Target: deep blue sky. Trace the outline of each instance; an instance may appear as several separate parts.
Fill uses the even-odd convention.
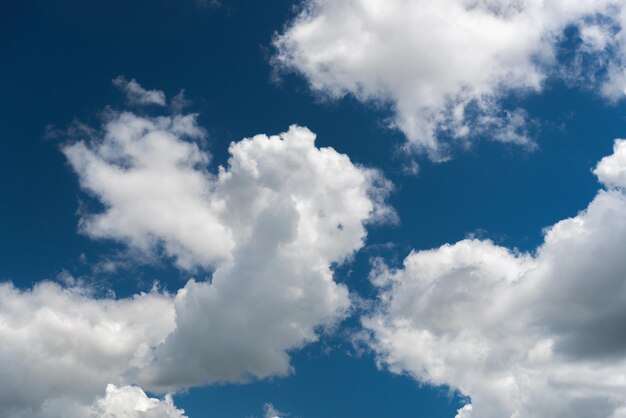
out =
[[[369,257],[383,254],[391,264],[400,262],[411,248],[424,249],[459,240],[471,233],[523,250],[533,250],[541,240],[541,229],[584,208],[598,188],[590,170],[601,157],[610,153],[613,139],[624,134],[624,105],[612,106],[588,93],[554,82],[548,83],[544,92],[517,99],[537,122],[535,152],[482,140],[469,150],[457,150],[452,161],[436,165],[420,158],[421,173],[413,178],[402,173],[403,156],[396,151],[403,139],[400,133],[381,127],[388,111],[366,107],[349,98],[331,104],[314,97],[307,89],[306,82],[296,76],[285,76],[280,83],[273,82],[270,61],[272,36],[293,14],[293,0],[249,1],[225,0],[222,8],[199,7],[194,1],[155,0],[55,1],[3,0],[0,4],[0,220],[0,278],[24,287],[65,270],[77,275],[89,272],[81,253],[91,262],[120,248],[108,242],[95,242],[77,233],[77,207],[84,197],[59,148],[60,140],[44,137],[47,126],[65,127],[75,119],[95,124],[104,106],[123,107],[123,97],[110,83],[120,73],[138,80],[145,88],[160,89],[173,96],[183,87],[209,136],[208,148],[214,156],[213,167],[225,162],[228,143],[258,133],[278,134],[295,122],[318,133],[318,146],[332,146],[358,163],[381,169],[397,188],[389,200],[401,219],[400,225],[372,227],[367,246],[350,265],[339,268],[337,280],[347,282],[353,291],[372,297],[367,278]],[[412,379],[376,369],[372,354],[357,356],[341,333],[294,354],[294,376],[251,384],[200,388],[176,397],[176,403],[192,417],[242,418],[261,414],[265,401],[301,418],[365,417],[453,417],[460,401],[443,388],[419,387]],[[181,286],[188,277],[166,265],[159,267],[136,267],[103,278],[121,295],[143,289],[155,278],[174,289]],[[375,244],[393,242],[395,247],[382,253]]]

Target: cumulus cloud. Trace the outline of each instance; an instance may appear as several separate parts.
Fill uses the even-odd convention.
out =
[[[519,109],[508,109],[502,106],[501,99],[511,93],[540,91],[545,81],[558,68],[557,50],[564,38],[565,29],[578,26],[581,42],[576,47],[579,58],[592,56],[607,74],[598,81],[605,96],[614,99],[623,97],[626,80],[623,69],[626,62],[626,9],[619,0],[554,1],[456,0],[429,1],[425,0],[306,0],[299,13],[273,41],[276,51],[273,61],[278,70],[293,70],[303,75],[309,82],[311,89],[333,99],[349,94],[361,101],[390,104],[393,112],[392,124],[406,135],[409,147],[426,152],[435,160],[448,156],[448,144],[481,136],[498,141],[528,145],[531,140],[526,131],[525,113]]]
[[[594,173],[602,183],[611,188],[626,188],[626,140],[620,139],[622,140],[616,140],[613,150],[613,154],[602,159],[594,170]]]
[[[145,394],[141,388],[134,386],[128,386],[118,387],[110,383],[106,388],[105,395],[94,400],[92,404],[84,404],[70,397],[57,398],[46,400],[38,411],[21,411],[16,414],[11,414],[9,418],[186,418],[183,410],[175,408],[171,396],[166,395],[164,399],[150,398]]]
[[[373,333],[371,342],[381,364],[398,373],[406,372],[421,381],[452,386],[471,399],[471,404],[459,410],[457,417],[615,417],[623,415],[626,386],[626,335],[623,331],[626,320],[626,261],[623,254],[626,243],[626,178],[622,175],[626,169],[626,141],[616,140],[613,154],[600,162],[593,172],[608,189],[600,190],[586,209],[574,217],[560,221],[546,230],[544,242],[534,254],[522,253],[495,245],[487,240],[466,240],[431,250],[412,252],[399,270],[380,265],[373,272],[373,281],[380,288],[381,304],[376,312],[362,319],[364,327]]]
[[[124,242],[141,252],[147,252],[159,245],[168,256],[174,257],[179,267],[190,268],[199,265],[208,266],[217,260],[227,258],[234,245],[230,232],[219,220],[220,201],[206,199],[212,188],[211,177],[205,170],[210,157],[192,140],[203,138],[205,132],[196,124],[195,115],[178,115],[170,117],[142,118],[131,113],[109,114],[102,138],[94,138],[67,146],[63,150],[73,168],[79,175],[81,186],[100,199],[108,207],[104,213],[84,216],[80,222],[80,230],[93,238],[114,238]]]
[[[80,231],[95,239],[114,239],[127,245],[133,255],[148,254],[170,258],[180,269],[210,274],[209,281],[191,280],[174,295],[155,290],[124,299],[100,298],[95,290],[64,274],[64,286],[46,280],[29,289],[18,289],[10,283],[0,283],[0,415],[14,418],[183,417],[183,412],[175,408],[170,397],[149,399],[143,389],[165,394],[196,385],[217,382],[237,382],[291,373],[289,352],[317,339],[322,329],[335,326],[351,308],[348,288],[333,281],[333,265],[347,260],[364,244],[366,223],[393,220],[395,213],[383,203],[392,186],[376,171],[358,166],[332,148],[316,148],[314,133],[298,125],[277,136],[258,135],[231,144],[228,165],[209,172],[210,155],[199,146],[205,135],[192,114],[145,118],[128,112],[107,111],[102,128],[76,131],[78,138],[62,148],[83,189],[103,204],[100,212],[81,214]]]
[[[178,409],[174,406],[171,396],[166,396],[163,400],[155,398],[149,398],[140,388],[131,386],[117,387],[114,385],[109,384],[106,389],[106,393],[105,397],[98,399],[91,408],[93,417],[104,418],[186,418],[183,410]]]
[[[0,413],[11,418],[96,417],[183,417],[167,395],[164,400],[147,398],[142,387],[163,393],[212,382],[240,381],[290,373],[289,352],[317,339],[322,328],[334,326],[351,307],[347,288],[333,280],[332,265],[349,259],[365,242],[365,223],[393,219],[394,213],[383,202],[391,186],[378,172],[354,165],[349,158],[330,148],[316,148],[314,133],[296,125],[278,136],[259,135],[231,144],[229,164],[213,174],[208,169],[211,156],[198,145],[205,136],[194,115],[142,117],[126,112],[107,112],[102,130],[80,130],[75,142],[62,147],[83,188],[104,205],[101,213],[83,213],[79,229],[90,237],[116,239],[136,252],[163,255],[173,260],[181,269],[211,272],[210,281],[190,281],[173,296],[156,290],[124,299],[101,298],[77,280],[65,279],[65,286],[43,281],[31,289],[18,289],[8,282],[0,284]]]
[[[204,136],[193,115],[154,118],[142,117],[129,113],[108,114],[101,136],[69,145],[63,150],[78,175],[82,187],[104,204],[102,213],[86,214],[81,220],[81,230],[92,237],[116,239],[141,252],[162,252],[183,269],[213,271],[210,281],[189,281],[175,296],[176,329],[155,349],[153,361],[139,373],[139,382],[149,389],[161,392],[218,381],[240,381],[290,373],[289,351],[316,340],[319,328],[333,326],[350,308],[348,289],[333,280],[332,264],[346,261],[364,243],[366,222],[394,219],[394,212],[382,203],[391,186],[376,171],[356,166],[347,157],[330,148],[316,148],[314,134],[306,128],[293,126],[286,132],[276,136],[259,135],[231,144],[228,165],[212,175],[207,168],[210,157],[194,141]]]
[[[132,379],[137,370],[149,363],[151,357],[150,348],[162,342],[175,327],[172,297],[157,292],[143,293],[127,299],[96,298],[86,288],[74,287],[64,288],[53,282],[42,282],[28,290],[19,290],[9,283],[0,283],[0,405],[0,415],[7,417],[35,417],[48,418],[69,416],[60,413],[71,407],[78,417],[87,417],[84,405],[89,405],[95,397],[101,394],[109,383],[119,384]]]
[[[112,83],[124,93],[129,103],[133,105],[151,105],[166,106],[166,97],[163,91],[157,90],[146,90],[134,79],[128,80],[123,76],[121,75],[113,79]]]

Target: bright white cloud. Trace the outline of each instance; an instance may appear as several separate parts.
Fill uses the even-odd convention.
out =
[[[103,392],[108,383],[118,384],[132,379],[137,370],[149,363],[151,357],[150,348],[160,343],[174,328],[174,308],[171,297],[155,291],[120,300],[94,298],[87,289],[78,287],[64,288],[52,282],[41,282],[30,290],[18,290],[9,283],[0,284],[0,391],[0,415],[4,417],[65,417],[70,415],[55,415],[54,411],[66,411],[73,405],[78,417],[84,417],[82,405],[86,405]]]
[[[170,396],[166,396],[164,400],[153,398],[149,398],[140,388],[131,386],[117,387],[114,385],[108,385],[106,389],[106,393],[105,397],[98,399],[92,407],[92,413],[91,417],[96,418],[186,418],[184,411],[176,408]]]
[[[182,410],[176,408],[170,395],[166,395],[164,399],[150,398],[145,394],[141,388],[134,386],[127,386],[119,387],[109,384],[104,395],[95,399],[91,404],[82,403],[71,397],[54,398],[46,400],[38,411],[22,410],[15,414],[11,414],[8,418],[187,418]]]
[[[149,118],[128,113],[110,114],[101,136],[67,146],[64,151],[79,176],[82,187],[105,204],[104,212],[83,216],[81,229],[91,237],[116,239],[144,252],[162,251],[184,269],[213,269],[210,282],[189,281],[175,296],[176,328],[156,350],[153,363],[140,371],[140,383],[155,391],[177,390],[183,387],[219,381],[240,381],[290,373],[289,351],[316,340],[319,328],[336,324],[351,307],[347,288],[333,281],[332,264],[343,262],[362,246],[366,235],[365,222],[393,219],[394,212],[382,203],[391,186],[376,171],[355,166],[348,158],[332,149],[314,147],[315,135],[306,128],[292,126],[289,131],[277,136],[259,135],[231,144],[228,166],[219,168],[216,176],[207,171],[209,156],[192,141],[203,136],[193,116]]]
[[[297,71],[305,77],[313,90],[334,99],[350,94],[364,102],[381,102],[391,104],[394,114],[392,123],[406,135],[410,147],[427,152],[435,159],[446,158],[448,141],[465,141],[477,135],[503,142],[529,144],[524,113],[519,109],[504,109],[499,100],[511,92],[540,91],[545,79],[557,71],[556,47],[563,39],[564,29],[579,26],[582,42],[579,53],[593,56],[610,73],[601,80],[603,95],[615,99],[623,97],[626,81],[623,68],[626,60],[626,9],[620,0],[545,1],[471,0],[307,0],[299,13],[273,41],[277,51],[273,61],[277,68]]]
[[[82,217],[80,225],[81,230],[93,238],[116,238],[145,253],[161,244],[166,254],[175,258],[178,265],[188,269],[198,265],[208,266],[218,260],[228,258],[234,244],[231,233],[218,218],[223,209],[219,200],[209,200],[209,194],[213,187],[210,175],[205,171],[210,158],[191,140],[203,138],[204,133],[196,124],[194,115],[152,118],[143,118],[130,113],[108,115],[103,139],[91,141],[91,146],[81,141],[65,147],[64,152],[80,178],[81,186],[100,199],[107,207],[105,213]]]
[[[616,140],[614,145],[613,154],[602,159],[594,170],[594,174],[598,177],[600,181],[608,187],[613,188],[626,188],[626,140]]]
[[[166,97],[163,91],[157,90],[145,90],[135,79],[127,80],[124,76],[120,75],[111,82],[123,92],[124,92],[129,103],[133,105],[151,105],[166,106]]]
[[[315,340],[324,327],[332,327],[342,319],[351,306],[347,287],[333,281],[332,265],[349,259],[365,242],[365,223],[393,219],[395,213],[382,202],[391,188],[378,172],[354,165],[347,157],[330,148],[316,148],[314,133],[297,125],[278,136],[260,135],[231,144],[229,164],[213,174],[208,171],[210,156],[196,144],[205,137],[193,114],[164,117],[141,117],[131,113],[107,112],[103,130],[83,129],[76,133],[84,138],[62,148],[79,177],[81,186],[104,205],[101,213],[83,214],[79,229],[93,238],[111,238],[127,244],[135,253],[166,254],[181,268],[212,272],[210,281],[190,281],[174,295],[154,291],[124,299],[97,298],[92,290],[69,278],[65,287],[46,281],[24,291],[8,283],[0,284],[0,409],[0,415],[12,418],[184,417],[167,395],[163,400],[147,398],[142,387],[163,393],[212,382],[231,382],[291,373],[289,352]]]
[[[626,334],[622,331],[626,318],[626,183],[622,174],[626,168],[626,142],[617,139],[613,154],[600,162],[594,171],[609,190],[601,190],[585,210],[574,217],[559,222],[547,230],[544,242],[534,255],[520,253],[480,240],[466,240],[432,250],[413,252],[405,259],[403,268],[395,270],[380,265],[373,273],[374,281],[381,289],[381,305],[378,311],[363,319],[363,325],[373,333],[372,345],[378,354],[380,363],[396,373],[407,372],[420,381],[453,386],[472,399],[472,405],[459,411],[458,417],[500,418],[505,417],[617,417],[623,415],[626,386]]]

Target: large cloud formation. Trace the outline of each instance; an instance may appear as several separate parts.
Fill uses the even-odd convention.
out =
[[[545,1],[473,0],[306,0],[299,15],[273,40],[276,51],[274,62],[277,68],[297,71],[305,77],[313,90],[331,98],[339,98],[349,93],[362,102],[381,102],[391,104],[394,114],[392,123],[406,135],[409,147],[429,153],[434,160],[448,157],[447,140],[465,141],[479,134],[497,141],[530,144],[526,129],[526,113],[521,109],[508,109],[500,105],[500,100],[511,92],[540,91],[546,77],[565,71],[567,79],[586,79],[600,85],[603,95],[613,100],[624,96],[626,51],[626,9],[620,0]],[[558,49],[565,37],[565,29],[578,28],[578,38],[567,45],[575,58],[566,63],[567,70],[558,67]]]
[[[544,242],[534,254],[524,254],[498,246],[487,240],[466,240],[431,250],[412,252],[405,260],[402,268],[392,270],[380,264],[373,274],[373,281],[381,290],[381,305],[375,313],[363,318],[363,326],[372,332],[372,346],[378,354],[379,361],[395,372],[406,372],[421,381],[452,386],[471,399],[471,403],[459,411],[458,417],[500,418],[505,417],[548,417],[615,418],[624,416],[626,385],[626,267],[626,140],[616,140],[613,155],[601,160],[594,172],[606,188],[599,191],[587,208],[576,216],[559,222],[546,230]]]
[[[365,235],[364,223],[394,215],[382,202],[390,186],[375,171],[357,167],[346,157],[329,148],[319,149],[314,146],[315,135],[305,128],[294,126],[279,136],[259,135],[231,144],[228,167],[220,167],[216,176],[206,170],[209,156],[190,140],[203,136],[192,115],[154,118],[142,117],[130,113],[110,114],[101,138],[68,146],[63,150],[79,176],[82,186],[105,205],[104,212],[83,216],[81,229],[91,237],[117,239],[140,251],[160,251],[174,259],[180,268],[214,268],[210,282],[191,281],[175,296],[176,328],[157,349],[154,363],[141,374],[141,382],[155,390],[168,390],[216,381],[234,381],[288,374],[290,370],[288,351],[315,340],[317,327],[334,325],[350,307],[348,289],[334,282],[331,265],[342,262],[362,246]]]
[[[246,378],[290,373],[287,351],[316,339],[315,329],[322,325],[331,325],[343,316],[350,305],[347,288],[333,281],[331,263],[341,263],[364,243],[365,223],[394,215],[382,202],[390,186],[376,172],[353,165],[347,157],[329,148],[319,149],[314,146],[315,135],[305,128],[294,126],[279,136],[260,135],[231,144],[228,167],[220,167],[216,176],[208,172],[209,155],[193,141],[205,136],[192,115],[150,118],[128,113],[109,114],[101,136],[74,143],[63,148],[83,187],[105,205],[103,213],[83,215],[80,229],[91,237],[116,239],[141,252],[155,252],[170,257],[183,269],[214,269],[210,283],[191,281],[175,296],[176,329],[156,351],[157,359],[143,377],[149,385],[176,387],[213,381],[238,381]]]
[[[81,212],[79,231],[93,238],[117,240],[128,247],[133,257],[170,260],[183,271],[211,276],[208,281],[191,280],[173,295],[156,289],[127,298],[100,297],[97,291],[73,279],[65,286],[45,281],[30,289],[18,289],[9,283],[0,284],[0,413],[11,418],[104,417],[183,418],[183,411],[176,408],[167,394],[195,385],[217,382],[238,382],[292,373],[289,352],[317,339],[323,329],[335,326],[351,308],[349,289],[333,280],[333,265],[347,260],[364,244],[367,223],[393,219],[395,215],[383,202],[391,186],[377,171],[358,166],[332,148],[316,148],[314,134],[306,128],[292,125],[287,132],[275,136],[259,135],[231,143],[229,164],[210,173],[210,155],[200,146],[205,136],[194,115],[148,116],[106,110],[102,128],[73,130],[79,137],[62,147],[84,190],[100,203],[101,212]],[[148,397],[143,390],[167,395],[162,399]]]

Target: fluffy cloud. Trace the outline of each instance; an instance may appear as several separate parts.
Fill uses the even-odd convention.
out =
[[[142,117],[129,113],[109,114],[102,135],[64,147],[64,151],[79,176],[82,187],[103,203],[104,212],[84,215],[80,228],[91,237],[116,239],[141,252],[163,252],[184,269],[212,269],[212,280],[204,282],[190,281],[175,296],[176,328],[156,349],[152,363],[140,371],[139,382],[154,391],[176,390],[188,386],[220,381],[239,381],[291,373],[288,351],[316,340],[319,328],[336,324],[351,306],[347,288],[333,281],[332,265],[346,260],[364,243],[366,222],[393,218],[393,212],[381,202],[391,186],[375,171],[355,166],[348,158],[332,149],[314,147],[315,135],[306,128],[292,126],[289,131],[277,136],[259,135],[231,144],[228,167],[220,167],[216,175],[207,172],[209,157],[193,140],[203,136],[193,115],[155,118]]]
[[[121,75],[112,80],[114,85],[124,92],[129,103],[135,105],[151,105],[166,106],[166,97],[163,91],[157,90],[146,90],[134,79],[128,80],[123,76]]]
[[[64,148],[64,152],[80,178],[81,186],[99,198],[108,207],[105,213],[82,217],[80,229],[92,238],[117,238],[141,252],[147,252],[161,244],[166,254],[174,258],[180,267],[191,268],[198,265],[208,266],[217,260],[227,258],[234,245],[233,236],[219,220],[220,202],[207,199],[212,189],[211,177],[205,170],[210,157],[201,151],[196,143],[189,141],[204,137],[203,131],[197,126],[194,115],[153,118],[142,118],[131,113],[109,114],[102,140],[93,140],[90,148],[86,142],[78,142]]]
[[[594,173],[602,183],[611,188],[626,188],[626,140],[616,140],[615,143],[612,155],[607,157],[603,158],[595,169]]]
[[[138,369],[149,363],[151,357],[150,348],[162,342],[174,328],[174,308],[171,298],[155,291],[120,300],[96,298],[82,287],[63,288],[53,282],[42,282],[29,290],[18,290],[9,283],[0,284],[0,401],[0,415],[11,417],[62,417],[53,411],[64,411],[73,404],[77,417],[87,417],[82,406],[90,404],[96,396],[101,394],[109,383],[119,384],[132,378]]]
[[[176,408],[173,403],[171,397],[167,396],[162,400],[154,398],[149,398],[139,387],[125,386],[119,388],[111,384],[106,387],[106,393],[105,397],[98,399],[91,408],[93,417],[104,418],[186,418],[184,411]]]
[[[274,62],[277,68],[297,71],[305,77],[313,90],[335,99],[350,93],[362,102],[381,102],[391,104],[394,114],[392,123],[406,135],[409,146],[429,153],[433,159],[446,158],[448,140],[459,141],[480,135],[504,142],[529,144],[524,111],[519,109],[504,109],[499,102],[502,97],[512,92],[541,90],[544,80],[554,72],[557,63],[556,50],[568,27],[579,27],[580,45],[575,45],[577,61],[600,66],[607,73],[600,81],[603,94],[611,99],[623,98],[626,78],[623,68],[626,61],[626,9],[621,1],[613,0],[556,1],[454,0],[429,1],[425,0],[307,0],[299,14],[274,40],[276,51]],[[582,67],[568,63],[569,71],[582,71]]]
[[[57,398],[46,400],[38,411],[21,411],[16,414],[11,414],[10,418],[187,418],[182,410],[175,408],[171,396],[167,395],[164,399],[150,398],[145,394],[141,388],[134,386],[128,386],[118,387],[110,383],[106,388],[105,395],[94,400],[92,404],[81,403],[70,397]]]
[[[623,331],[626,320],[626,263],[626,178],[622,175],[626,169],[626,141],[618,140],[612,155],[603,159],[594,171],[607,190],[601,190],[585,210],[574,217],[558,222],[546,231],[544,242],[534,254],[524,254],[494,245],[491,241],[466,240],[432,250],[413,252],[405,260],[402,268],[394,270],[381,265],[374,271],[373,280],[381,288],[381,305],[375,313],[363,318],[363,325],[373,333],[372,345],[378,354],[380,362],[394,372],[405,372],[422,381],[453,386],[471,398],[471,405],[461,409],[456,417],[617,417],[623,415],[626,386],[626,335]]]
[[[351,307],[348,289],[333,280],[332,265],[346,261],[364,244],[365,223],[393,219],[395,215],[383,202],[391,187],[378,172],[354,165],[349,158],[330,148],[316,148],[314,133],[297,125],[277,136],[259,135],[231,144],[228,164],[213,174],[208,171],[210,156],[198,146],[205,134],[192,114],[145,118],[131,113],[107,111],[103,128],[74,131],[80,138],[62,149],[79,178],[81,187],[102,203],[101,213],[82,213],[79,230],[96,239],[113,239],[126,244],[134,253],[169,257],[182,269],[212,273],[209,281],[191,280],[173,296],[156,290],[123,299],[101,298],[91,289],[68,279],[67,286],[45,281],[23,291],[8,283],[0,284],[0,413],[11,418],[184,417],[169,398],[148,398],[142,387],[161,393],[213,382],[235,382],[291,373],[289,352],[317,339],[323,327],[333,327]]]

